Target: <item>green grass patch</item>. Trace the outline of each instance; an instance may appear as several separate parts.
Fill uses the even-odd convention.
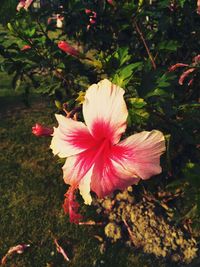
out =
[[[28,243],[32,245],[24,254],[14,257],[8,261],[8,266],[25,266],[47,266],[47,264],[57,264],[52,266],[66,266],[66,264],[57,252],[53,243],[53,236],[57,237],[63,245],[68,247],[67,251],[72,258],[71,266],[89,266],[82,262],[82,255],[87,254],[87,245],[94,252],[88,257],[87,262],[91,264],[96,258],[98,251],[96,241],[92,237],[94,233],[94,228],[88,227],[77,226],[69,224],[67,216],[65,216],[62,209],[63,195],[66,189],[62,179],[61,166],[58,165],[49,148],[50,139],[46,138],[38,138],[31,134],[31,128],[35,122],[51,125],[54,121],[54,113],[53,109],[49,107],[48,103],[37,102],[29,109],[28,109],[19,104],[2,112],[2,117],[0,127],[1,149],[0,160],[1,161],[0,170],[1,174],[0,189],[1,196],[0,201],[1,221],[0,238],[1,256],[5,254],[9,247],[19,243]]]

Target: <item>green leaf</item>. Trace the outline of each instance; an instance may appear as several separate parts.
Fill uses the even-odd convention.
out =
[[[197,213],[197,204],[196,204],[188,211],[190,212],[188,212],[184,215],[184,219],[191,219],[196,217]]]
[[[131,105],[130,104],[129,113],[129,124],[133,124],[132,123],[141,125],[145,125],[149,117],[149,113],[146,111],[145,106],[148,104],[143,100],[145,99],[139,98],[129,98],[128,100]]]
[[[143,108],[143,107],[147,105],[147,104],[144,100],[143,98],[130,98],[127,100],[131,103],[132,107],[136,108],[137,109]]]
[[[126,66],[118,70],[116,74],[115,74],[113,78],[113,82],[122,87],[125,87],[131,79],[133,74],[134,70],[139,69],[142,65],[142,63],[140,62],[135,62],[137,63],[133,63]]]
[[[145,98],[147,98],[155,96],[159,96],[168,97],[169,96],[168,92],[165,91],[165,90],[158,88],[155,89],[151,92],[146,95]]]
[[[129,118],[128,120],[130,125],[134,123],[136,126],[136,124],[141,125],[145,125],[149,117],[149,113],[144,109],[136,109],[133,108],[129,109]]]
[[[199,187],[200,189],[200,167],[199,165],[195,163],[189,162],[189,164],[188,162],[183,170],[183,174],[185,178],[189,183],[196,187]]]
[[[114,56],[117,60],[118,58],[119,64],[121,66],[125,63],[129,61],[131,57],[128,53],[128,47],[123,47],[125,48],[119,48],[114,54]]]
[[[55,100],[55,106],[59,109],[57,110],[62,110],[63,108],[62,104],[59,100]]]
[[[34,35],[36,30],[34,29],[36,28],[31,28],[33,29],[28,29],[24,31],[24,34],[28,37],[30,38],[34,36],[32,35]]]
[[[132,74],[134,70],[139,69],[142,65],[142,63],[141,62],[137,62],[135,63],[129,64],[129,65],[125,67],[120,70],[120,76],[121,76],[125,79],[130,77]]]
[[[163,51],[161,50],[172,51],[176,51],[179,46],[180,48],[180,46],[177,41],[169,40],[171,41],[164,41],[158,44],[158,50]]]
[[[113,83],[121,87],[123,86],[123,79],[117,74],[115,74],[112,80]]]
[[[8,23],[7,25],[8,29],[12,32],[14,32],[14,29],[11,23]]]
[[[185,4],[186,0],[180,0],[178,1],[181,7],[183,8],[184,4]]]
[[[193,108],[200,108],[200,103],[190,103],[188,104],[184,104],[179,106],[178,109],[181,110],[188,111],[186,110],[191,110]]]

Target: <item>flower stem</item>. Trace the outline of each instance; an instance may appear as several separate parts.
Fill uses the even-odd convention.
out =
[[[150,60],[155,71],[156,68],[156,65],[153,57],[148,47],[145,39],[143,34],[138,25],[135,19],[133,21],[134,27],[135,25],[136,30],[140,37],[144,45]]]

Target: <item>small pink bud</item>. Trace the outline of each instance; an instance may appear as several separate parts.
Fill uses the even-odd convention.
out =
[[[60,41],[58,44],[58,47],[63,51],[68,54],[72,56],[78,57],[80,56],[80,52],[74,48],[68,43],[64,41]]]
[[[114,5],[113,0],[107,0],[108,3],[112,5]]]
[[[24,9],[27,10],[28,10],[29,6],[32,4],[33,0],[26,0],[25,3]]]
[[[200,61],[200,54],[196,56],[191,60],[196,64],[198,64]]]
[[[89,9],[85,9],[85,13],[88,14],[92,13],[93,12]]]
[[[17,4],[16,10],[19,11],[22,9],[20,8],[24,8],[26,1],[25,0],[21,0],[20,2],[19,0],[18,6]]]
[[[22,7],[23,8],[25,8],[23,9],[28,10],[29,6],[32,4],[33,0],[20,0],[18,4],[16,9],[18,10],[16,11],[20,11]]]
[[[50,24],[52,20],[52,18],[48,18],[47,20],[47,24]]]
[[[200,0],[197,0],[197,14],[199,14],[200,16]]]
[[[180,63],[176,63],[174,66],[173,64],[170,68],[169,66],[169,70],[168,68],[169,72],[175,71],[177,68],[182,67],[188,66],[188,64]]]
[[[21,51],[25,51],[31,49],[31,46],[29,45],[24,45],[21,49]]]
[[[93,18],[95,18],[93,19],[97,18],[97,13],[93,11],[92,14],[94,14],[90,17]]]
[[[91,20],[89,20],[91,24],[95,24],[96,22],[97,21],[91,18],[89,19]]]
[[[51,136],[53,133],[53,129],[51,128],[44,127],[40,124],[36,123],[36,125],[32,127],[32,133],[37,136]]]

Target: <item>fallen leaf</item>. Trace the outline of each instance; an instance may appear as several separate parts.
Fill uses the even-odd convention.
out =
[[[70,261],[70,260],[67,255],[63,248],[59,245],[57,239],[54,239],[54,242],[56,246],[57,251],[61,254],[62,254],[64,258],[66,261]]]
[[[92,220],[91,220],[84,222],[80,222],[77,224],[82,225],[101,225],[104,223],[100,222],[96,222]]]
[[[4,265],[6,262],[8,257],[14,254],[22,254],[26,248],[30,247],[30,245],[28,244],[21,244],[14,246],[9,249],[5,256],[4,255],[1,261],[1,265]]]

